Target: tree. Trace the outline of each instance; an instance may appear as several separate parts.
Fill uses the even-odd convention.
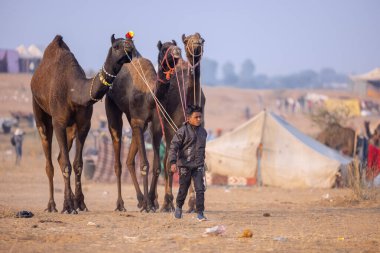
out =
[[[214,60],[206,58],[204,58],[201,63],[201,73],[202,83],[209,85],[214,85],[217,83],[216,72],[217,74],[218,63]]]
[[[247,59],[242,63],[242,66],[239,77],[239,81],[242,86],[245,87],[253,86],[255,66],[252,61],[253,60]]]
[[[233,85],[237,83],[238,79],[238,77],[235,72],[235,68],[233,64],[230,62],[228,62],[224,64],[222,68],[223,78],[223,82],[226,84]]]

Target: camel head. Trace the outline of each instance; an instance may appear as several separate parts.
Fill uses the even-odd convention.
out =
[[[172,39],[172,42],[167,42],[163,43],[159,40],[157,46],[159,51],[158,58],[158,63],[164,71],[167,71],[174,68],[175,66],[182,57],[181,54],[181,50],[177,45],[176,41]]]
[[[119,38],[115,39],[114,33],[111,37],[111,45],[106,62],[108,64],[113,68],[115,73],[117,73],[120,69],[124,63],[129,63],[131,60],[133,56],[133,52],[135,49],[133,41],[131,38],[125,38],[127,39]]]
[[[182,36],[182,40],[184,44],[187,58],[194,66],[193,59],[199,61],[203,53],[203,48],[205,40],[203,39],[199,33],[195,33],[195,34],[187,36],[184,33]]]

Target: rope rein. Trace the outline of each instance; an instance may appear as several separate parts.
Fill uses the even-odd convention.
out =
[[[143,77],[145,77],[145,75],[142,69],[142,67],[141,69],[142,75],[135,65],[131,59],[131,62],[133,66],[137,72],[148,88],[153,98],[158,106],[158,108],[161,112],[164,117],[169,124],[172,129],[176,132],[178,129],[178,128],[174,122],[170,117],[166,110],[165,110],[163,106],[155,95],[148,83],[147,79]],[[141,67],[141,64],[139,62],[140,66]],[[138,62],[140,61],[138,60],[137,60]],[[128,57],[129,59],[129,56]]]
[[[177,74],[176,77],[178,87],[178,91],[180,96],[180,99],[183,111],[184,117],[185,120],[186,118],[185,107],[184,102],[182,98],[182,95],[179,81],[178,76]],[[182,75],[182,79],[184,78]],[[173,58],[174,60],[174,57]]]

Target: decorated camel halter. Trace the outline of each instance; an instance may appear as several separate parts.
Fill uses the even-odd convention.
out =
[[[99,79],[102,84],[112,89],[112,85],[114,80],[116,77],[116,75],[113,75],[107,72],[105,68],[104,63],[102,67],[99,71],[94,77],[92,80],[90,90],[90,96],[91,100],[96,101],[96,102],[101,101],[102,103],[102,99],[97,99],[92,96],[92,92],[94,83],[94,81],[99,74]],[[134,36],[134,32],[133,31],[129,31],[126,35],[126,38],[124,42],[124,50],[125,54],[129,57],[128,53],[126,49],[126,45],[127,39],[132,40]],[[110,82],[106,81],[108,76],[111,80]]]
[[[170,46],[169,46],[164,55],[164,57],[160,63],[161,66],[164,71],[162,72],[165,74],[165,78],[168,82],[173,74],[174,74],[175,70],[175,66],[171,67],[169,62],[168,59],[168,54],[170,50],[170,54],[172,57],[174,61],[173,48],[174,46],[172,45]],[[164,63],[165,63],[168,70],[165,71]],[[161,80],[160,80],[161,82],[163,81]]]

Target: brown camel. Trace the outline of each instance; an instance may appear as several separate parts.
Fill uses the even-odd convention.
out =
[[[31,87],[33,98],[33,107],[36,123],[41,139],[46,161],[46,171],[49,181],[50,196],[46,212],[57,212],[53,194],[54,190],[53,183],[54,170],[51,157],[51,148],[52,136],[54,130],[60,151],[58,160],[65,183],[64,200],[62,212],[75,213],[79,210],[87,210],[81,186],[81,175],[83,166],[82,153],[84,143],[90,128],[93,104],[101,99],[108,90],[123,64],[129,62],[134,48],[133,41],[129,39],[116,39],[112,34],[110,48],[102,69],[93,79],[87,79],[85,73],[60,35],[57,35],[45,50],[43,58],[31,81]],[[72,170],[69,158],[69,154],[74,138],[76,138],[76,152],[73,164],[75,175],[75,196],[70,185],[70,177]]]
[[[327,146],[339,151],[345,155],[352,157],[354,155],[355,135],[355,131],[350,128],[343,127],[336,123],[330,125],[318,135],[316,139]]]
[[[125,211],[124,204],[121,194],[121,168],[120,155],[122,127],[123,125],[122,116],[123,112],[126,116],[132,129],[132,140],[127,159],[127,166],[134,184],[138,201],[138,207],[148,212],[151,210],[155,211],[157,204],[153,204],[156,196],[156,192],[152,193],[154,197],[149,197],[148,188],[148,184],[149,164],[147,159],[143,134],[147,128],[149,122],[155,117],[157,117],[156,104],[150,90],[156,95],[161,96],[158,92],[165,92],[165,88],[158,89],[159,81],[156,85],[157,75],[152,63],[147,59],[140,56],[135,56],[131,63],[123,67],[114,82],[115,86],[107,95],[105,104],[109,127],[112,138],[115,154],[115,172],[117,177],[118,197],[116,206],[116,210]],[[160,51],[158,56],[159,62],[164,61],[169,68],[173,68],[180,58],[180,50],[174,40],[171,42],[167,42],[163,44],[159,40],[158,45]],[[144,194],[142,194],[136,177],[135,166],[135,155],[139,152],[141,174],[144,175],[143,183],[144,187]],[[159,154],[155,151],[155,164],[153,173],[158,175],[160,174],[159,159]],[[145,80],[149,86],[148,89]]]
[[[200,104],[204,110],[205,98],[202,90],[199,94],[200,88],[200,61],[202,56],[204,40],[198,33],[195,34],[187,37],[183,34],[182,38],[185,45],[186,54],[189,61],[188,63],[183,61],[176,65],[176,69],[170,77],[170,79],[161,79],[160,81],[164,87],[167,87],[167,90],[159,99],[174,122],[177,128],[180,127],[185,120],[184,111],[184,106],[192,104]],[[173,200],[172,185],[173,176],[170,170],[170,166],[168,163],[167,158],[171,141],[175,133],[175,129],[173,129],[167,121],[164,121],[164,129],[166,148],[164,160],[165,184],[165,192],[164,203],[160,211],[169,212],[174,210]],[[153,143],[153,149],[158,152],[162,134],[157,125],[160,123],[156,120],[153,120],[152,125],[152,135],[155,140]],[[158,68],[158,78],[165,76],[165,73],[168,73],[166,69],[159,65]],[[153,178],[150,190],[151,196],[157,187],[157,178]],[[195,202],[190,198],[189,204],[191,212],[194,208]]]

